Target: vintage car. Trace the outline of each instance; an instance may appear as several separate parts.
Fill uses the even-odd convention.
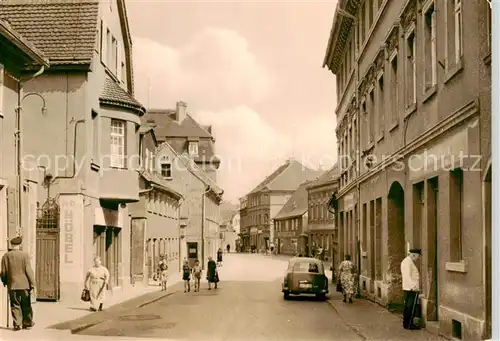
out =
[[[282,286],[282,291],[285,299],[289,298],[290,294],[296,295],[303,294],[312,294],[321,299],[325,299],[328,292],[328,279],[325,274],[323,262],[315,258],[295,257],[289,261],[288,265]]]

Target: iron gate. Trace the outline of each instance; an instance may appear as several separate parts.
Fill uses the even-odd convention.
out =
[[[37,300],[53,300],[57,301],[59,298],[59,221],[60,211],[56,199],[50,198],[40,207],[37,207],[36,234],[36,262]]]

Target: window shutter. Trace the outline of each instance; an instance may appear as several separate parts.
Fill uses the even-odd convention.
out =
[[[108,46],[107,45],[107,26],[103,19],[101,22],[101,62],[106,65],[107,65]]]
[[[122,82],[122,71],[121,67],[122,61],[122,54],[123,56],[122,49],[123,45],[121,41],[119,40],[117,40],[117,57],[116,55],[117,60],[116,65],[117,63],[116,71],[116,75],[120,83]]]

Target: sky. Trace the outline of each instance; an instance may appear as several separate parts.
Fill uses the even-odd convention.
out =
[[[199,123],[212,125],[216,151],[222,161],[216,180],[224,190],[224,199],[236,202],[287,159],[293,157],[308,167],[329,169],[337,158],[334,111],[336,102],[335,76],[322,66],[334,12],[337,1],[203,1],[127,0],[127,8],[133,42],[135,97],[148,108],[175,108],[176,102],[181,100],[187,103],[187,110]]]

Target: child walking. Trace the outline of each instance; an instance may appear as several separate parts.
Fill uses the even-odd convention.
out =
[[[185,294],[186,292],[190,292],[190,280],[191,270],[190,268],[187,260],[184,261],[183,270],[184,289]]]
[[[192,271],[194,278],[194,283],[195,287],[194,290],[195,292],[199,292],[200,286],[200,282],[201,278],[202,270],[199,260],[196,260],[193,268]]]

